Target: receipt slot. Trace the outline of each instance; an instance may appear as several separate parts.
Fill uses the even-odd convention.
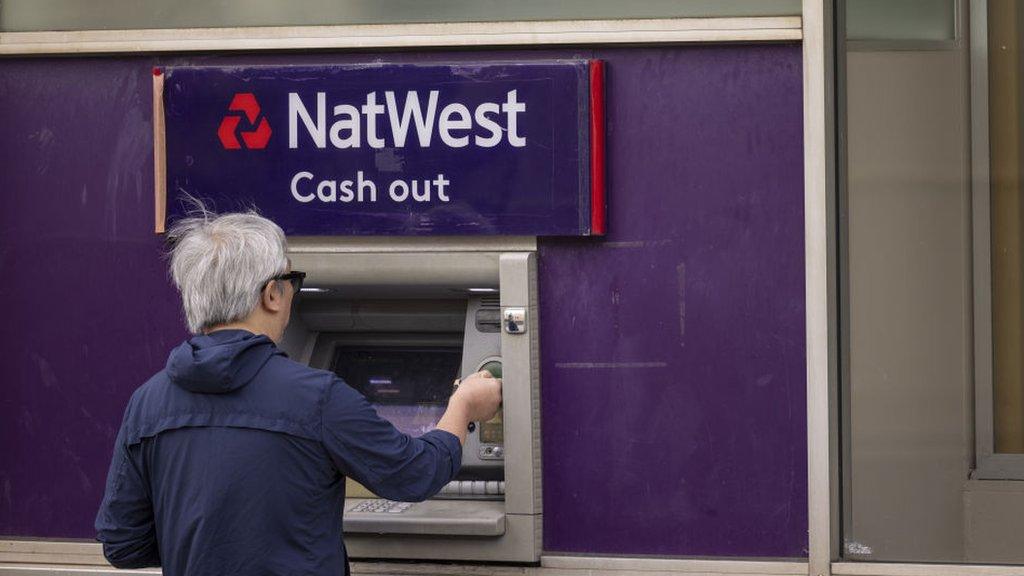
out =
[[[290,356],[313,367],[333,371],[363,394],[381,416],[413,436],[432,429],[443,414],[454,380],[486,368],[503,378],[503,408],[492,421],[472,423],[464,449],[459,476],[432,499],[415,504],[384,500],[349,479],[344,508],[345,545],[351,558],[531,562],[539,560],[541,517],[540,497],[539,388],[535,256],[532,250],[483,249],[439,243],[433,247],[409,244],[376,246],[365,242],[290,240],[292,268],[307,271],[306,288],[296,302],[283,344]]]

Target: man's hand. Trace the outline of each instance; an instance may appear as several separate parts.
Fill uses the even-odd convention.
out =
[[[445,430],[457,436],[461,443],[465,443],[469,423],[476,421],[488,421],[496,415],[501,403],[502,395],[501,389],[502,381],[494,377],[488,372],[482,371],[463,379],[450,399],[447,410],[437,425],[438,429]]]
[[[465,403],[470,421],[488,421],[496,415],[502,400],[502,380],[493,377],[488,371],[481,371],[462,380],[449,402],[460,402]]]

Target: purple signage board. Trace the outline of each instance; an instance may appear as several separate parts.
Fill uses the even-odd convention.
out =
[[[223,211],[253,206],[275,221],[290,235],[502,235],[581,236],[604,234],[603,115],[603,67],[600,61],[559,60],[516,63],[215,67],[171,67],[154,71],[164,92],[157,105],[163,107],[166,187],[156,186],[171,220],[186,211],[186,196],[198,197]]]

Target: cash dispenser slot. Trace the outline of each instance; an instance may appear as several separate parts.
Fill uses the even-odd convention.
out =
[[[299,297],[284,345],[292,356],[317,368],[332,371],[365,396],[381,416],[414,437],[434,428],[445,410],[455,380],[485,369],[505,382],[503,410],[489,422],[473,422],[463,447],[462,465],[458,476],[427,502],[406,503],[382,499],[352,480],[347,480],[343,517],[347,548],[352,558],[518,561],[534,562],[539,556],[539,449],[535,343],[526,324],[510,333],[505,308],[514,308],[521,320],[533,309],[533,253],[411,254],[296,253],[291,254],[294,268],[307,271],[306,286],[313,289]]]

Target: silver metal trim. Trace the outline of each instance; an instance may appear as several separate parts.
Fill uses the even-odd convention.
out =
[[[838,431],[839,436],[837,462],[846,454],[850,454],[850,440],[852,433],[850,413],[851,400],[850,387],[844,383],[850,382],[851,375],[849,343],[850,339],[851,311],[848,290],[840,287],[848,287],[849,257],[848,134],[847,62],[848,54],[846,36],[846,0],[836,0],[835,37],[835,70],[836,181],[836,202],[837,266],[834,274],[838,312],[837,341],[838,368],[837,381],[837,403],[833,417],[839,418]],[[842,535],[849,532],[852,527],[851,516],[843,512],[843,502],[852,502],[852,470],[839,461],[840,472],[836,480],[840,485],[834,492],[838,500],[835,504],[835,527],[834,560],[843,555]]]
[[[834,28],[835,0],[803,0],[804,121],[806,334],[807,390],[808,515],[809,526],[808,547],[809,575],[829,576],[832,560],[838,557],[838,466],[836,445],[838,441],[836,401],[837,316],[836,295],[835,157]]]
[[[457,236],[445,237],[336,237],[332,236],[314,237],[293,236],[288,238],[288,252],[293,253],[388,253],[455,252],[484,252],[537,251],[537,237],[513,236],[476,237]]]
[[[650,572],[656,573],[736,575],[749,576],[794,576],[807,574],[807,564],[799,561],[720,560],[659,558],[543,555],[540,559],[540,567],[482,566],[469,564],[393,563],[381,562],[352,562],[353,574],[452,576],[456,575],[535,576],[565,576],[579,570],[592,575],[620,575]],[[160,574],[159,569],[131,570],[118,570],[111,567],[103,560],[100,543],[80,541],[0,540],[0,575],[46,574],[51,575],[83,575]],[[65,560],[69,554],[84,557],[90,561],[77,560],[73,564]],[[22,559],[11,558],[12,553],[24,554]]]
[[[503,408],[505,421],[529,421],[534,424],[529,428],[504,428],[506,499],[507,511],[512,514],[542,515],[540,487],[541,475],[539,415],[539,368],[538,331],[535,326],[523,333],[509,334],[504,329],[501,333],[501,353],[503,365]],[[536,283],[537,278],[535,253],[502,253],[500,264],[501,306],[503,311],[513,308],[525,310],[527,317],[533,318],[538,308]],[[507,366],[529,366],[529,373],[506,371]],[[532,455],[528,461],[516,455]],[[534,559],[540,558],[540,550],[538,546]]]
[[[989,138],[988,109],[987,0],[971,0],[970,79],[972,224],[973,242],[973,325],[974,347],[973,353],[975,400],[975,468],[981,468],[985,460],[993,455],[994,437],[992,400],[992,377],[991,268],[990,219]]]
[[[262,27],[46,32],[0,32],[0,55],[177,52],[205,51],[345,49],[427,47],[651,43],[796,41],[801,39],[801,18],[797,16],[782,17],[702,18],[546,21],[315,26],[295,27]]]
[[[330,288],[345,286],[347,293],[341,295],[352,298],[352,292],[358,289],[374,291],[387,287],[397,289],[407,285],[432,286],[438,289],[456,289],[465,290],[476,287],[497,287],[500,252],[474,252],[460,253],[444,251],[411,253],[394,251],[377,253],[373,252],[353,251],[323,252],[299,250],[290,245],[288,253],[294,267],[307,272],[307,287]]]
[[[865,562],[839,562],[833,564],[831,573],[837,576],[1020,576],[1024,571],[1024,567],[1017,566],[939,564],[882,563]]]

